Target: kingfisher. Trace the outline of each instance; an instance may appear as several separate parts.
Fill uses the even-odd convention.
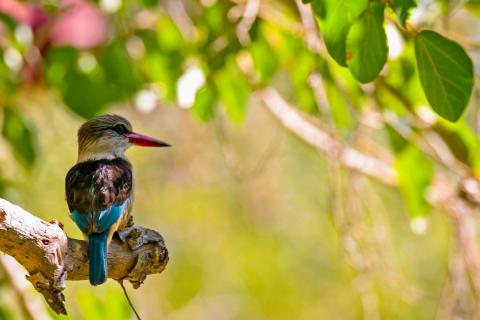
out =
[[[128,120],[118,115],[109,114],[96,117],[84,123],[78,130],[78,161],[67,173],[65,182],[66,198],[71,217],[83,234],[88,242],[89,280],[92,285],[99,285],[105,282],[107,278],[107,250],[115,231],[124,229],[129,221],[133,202],[133,182],[132,167],[125,154],[126,150],[133,145],[148,147],[166,147],[171,146],[164,142],[132,131],[132,126]]]

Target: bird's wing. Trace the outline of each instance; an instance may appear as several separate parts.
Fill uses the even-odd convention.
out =
[[[107,209],[102,211],[96,212],[93,214],[85,214],[75,210],[71,214],[72,218],[77,225],[83,233],[89,234],[93,232],[98,233],[103,233],[109,230],[112,225],[120,218],[128,204],[129,198],[120,205],[113,205]]]
[[[112,160],[102,160],[80,163],[73,167],[66,176],[66,188],[67,200],[72,218],[79,228],[86,234],[95,233],[102,233],[108,231],[113,224],[120,218],[128,206],[130,193],[132,188],[132,178],[131,167],[127,161],[119,159]]]

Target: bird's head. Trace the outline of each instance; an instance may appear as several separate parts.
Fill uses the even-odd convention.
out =
[[[156,139],[133,132],[130,122],[126,119],[120,116],[111,114],[107,114],[96,117],[84,123],[78,131],[78,162],[82,162],[90,160],[108,159],[112,159],[120,157],[125,157],[124,153],[130,146],[134,145],[152,147],[167,147],[171,145]]]

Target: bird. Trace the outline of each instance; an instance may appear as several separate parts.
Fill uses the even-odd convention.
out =
[[[89,280],[92,285],[99,285],[105,282],[107,278],[107,250],[115,232],[126,227],[129,221],[134,198],[133,193],[133,181],[132,166],[125,154],[126,150],[134,145],[148,147],[170,147],[168,143],[134,132],[129,121],[121,116],[113,114],[104,114],[91,119],[84,123],[78,130],[78,158],[76,163],[68,172],[65,179],[65,187],[66,199],[71,217],[88,242]]]

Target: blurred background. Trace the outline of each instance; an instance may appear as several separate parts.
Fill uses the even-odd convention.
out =
[[[81,238],[80,232],[69,218],[64,195],[64,176],[77,159],[76,130],[86,119],[105,112],[118,113],[131,121],[135,130],[171,143],[174,147],[161,150],[134,148],[128,151],[136,179],[136,198],[133,214],[136,223],[159,231],[165,238],[171,258],[163,274],[150,276],[138,290],[126,287],[143,319],[454,319],[472,319],[477,306],[469,275],[459,255],[455,224],[443,210],[430,207],[427,195],[434,171],[446,171],[443,164],[414,144],[405,130],[419,135],[432,131],[440,137],[450,155],[474,175],[478,163],[477,86],[464,117],[454,125],[436,117],[426,103],[416,73],[412,40],[397,23],[393,9],[385,11],[390,60],[378,80],[360,86],[349,72],[326,55],[310,4],[289,0],[226,1],[204,0],[56,0],[34,1],[0,0],[0,196],[47,220],[59,219],[70,237]],[[274,88],[303,117],[340,140],[394,165],[407,182],[397,189],[343,167],[289,132],[272,114],[259,96],[265,88]],[[459,41],[467,50],[478,71],[479,43],[478,1],[423,1],[411,13],[411,25],[416,28],[434,28]],[[68,319],[131,319],[133,315],[118,284],[110,280],[104,285],[92,288],[87,281],[68,282],[65,292]],[[24,271],[7,259],[0,268],[0,319],[65,319],[53,313],[31,286],[20,288]],[[39,303],[35,315],[22,305],[26,294],[28,303]],[[8,273],[13,267],[17,278]]]

